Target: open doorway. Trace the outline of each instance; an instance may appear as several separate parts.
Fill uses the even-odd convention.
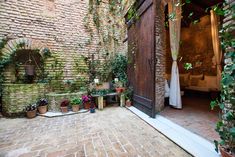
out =
[[[206,9],[220,2],[218,1],[211,2],[197,1],[192,1],[191,4],[183,6],[183,17],[181,23],[180,48],[178,58],[179,77],[182,100],[182,109],[176,109],[170,106],[169,103],[166,103],[164,110],[160,114],[165,117],[212,142],[216,139],[220,139],[218,135],[215,131],[215,124],[218,119],[219,111],[218,109],[212,111],[210,107],[210,102],[218,97],[220,92],[217,82],[217,65],[214,54],[211,31],[211,18],[209,12],[205,12]],[[166,26],[166,67],[165,76],[167,85],[170,86],[172,60],[170,46],[170,41],[169,28]],[[193,68],[184,68],[187,62]],[[167,5],[165,11],[167,15]],[[165,102],[168,102],[168,97]]]

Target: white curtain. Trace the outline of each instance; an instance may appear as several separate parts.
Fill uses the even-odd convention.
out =
[[[210,11],[211,17],[210,15],[211,19],[211,28],[212,40],[214,55],[216,60],[217,76],[217,85],[218,89],[220,89],[220,85],[222,69],[221,66],[222,53],[220,45],[219,34],[218,21],[218,17],[213,10]]]
[[[172,0],[168,3],[169,19],[170,39],[171,53],[173,61],[171,74],[170,93],[169,104],[174,107],[177,108],[181,109],[182,107],[181,95],[180,91],[179,72],[177,64],[177,59],[179,51],[180,34],[181,26],[181,5],[180,0]]]

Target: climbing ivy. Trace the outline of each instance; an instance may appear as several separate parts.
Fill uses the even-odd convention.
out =
[[[124,24],[125,23],[121,20],[123,17],[124,12],[124,7],[125,3],[123,1],[125,0],[109,0],[108,2],[100,0],[89,0],[89,10],[86,16],[85,16],[83,20],[85,29],[86,29],[89,35],[89,42],[83,43],[84,44],[79,44],[80,48],[83,48],[91,44],[93,40],[94,34],[98,33],[98,42],[97,42],[99,46],[96,50],[96,52],[90,52],[90,50],[89,49],[89,54],[93,54],[95,53],[102,57],[104,55],[102,54],[110,53],[111,55],[116,52],[117,45],[118,47],[121,42],[121,40],[120,36],[123,35],[125,30],[121,29]],[[95,25],[95,29],[91,26]]]

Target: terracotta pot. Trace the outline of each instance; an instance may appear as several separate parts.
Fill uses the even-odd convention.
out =
[[[132,102],[129,100],[126,101],[126,106],[129,107],[132,105]]]
[[[78,112],[79,110],[79,105],[72,105],[72,108],[73,112]]]
[[[32,118],[36,117],[36,109],[32,111],[28,111],[26,112],[27,118]]]
[[[68,112],[68,107],[67,106],[65,107],[59,107],[61,108],[61,112],[64,113]]]
[[[43,106],[38,106],[38,110],[40,114],[43,114],[47,112],[47,105]]]
[[[121,93],[125,91],[125,88],[123,87],[118,87],[120,88],[116,88],[116,92],[119,93]]]
[[[90,109],[91,103],[90,102],[86,102],[85,104],[84,102],[84,108],[86,109]]]
[[[234,155],[228,153],[223,147],[219,147],[220,152],[222,157],[234,157]]]

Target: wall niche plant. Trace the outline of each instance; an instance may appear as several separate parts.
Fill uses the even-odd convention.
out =
[[[18,39],[10,40],[7,38],[3,38],[5,39],[1,39],[0,44],[0,89],[0,95],[1,95],[3,87],[3,83],[7,80],[6,79],[4,75],[6,70],[9,70],[6,68],[10,65],[14,65],[15,70],[15,74],[16,80],[12,83],[27,83],[27,79],[29,79],[24,75],[21,73],[20,75],[20,71],[22,71],[21,67],[23,67],[23,63],[18,62],[16,57],[19,51],[30,51],[30,53],[34,54],[38,54],[43,59],[41,59],[43,62],[46,58],[50,56],[50,50],[47,48],[42,48],[40,49],[36,48],[30,49],[28,43],[31,42],[33,42],[28,39],[22,38]],[[44,65],[43,65],[38,69],[41,73],[41,71],[45,71],[44,70],[40,68],[44,68]],[[40,75],[41,79],[42,78],[46,75]],[[15,44],[13,45],[12,43],[14,42]],[[11,46],[9,49],[9,45]]]

